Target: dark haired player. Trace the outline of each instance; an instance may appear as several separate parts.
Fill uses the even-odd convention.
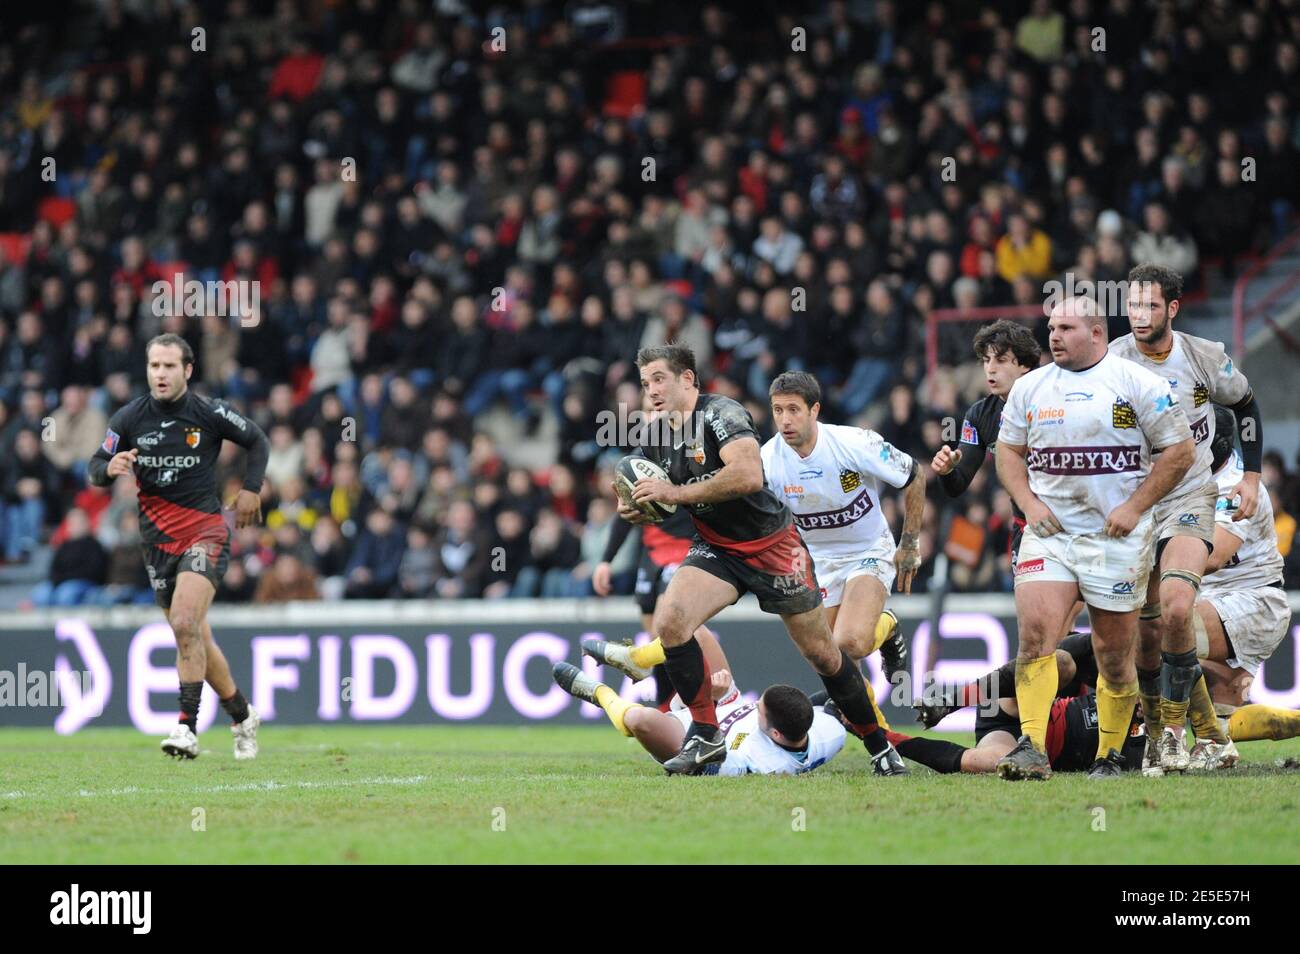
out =
[[[644,631],[653,634],[653,617],[659,598],[689,551],[695,532],[693,521],[684,508],[680,508],[660,522],[643,524],[640,528],[638,569],[635,584],[635,594]],[[656,706],[667,712],[676,695],[664,665],[665,656],[662,641],[655,638],[643,645],[585,638],[581,644],[584,653],[621,671],[636,682],[654,675],[656,688]],[[593,569],[592,584],[596,595],[604,597],[612,592],[611,563],[634,528],[627,521],[616,521],[610,532],[601,561]],[[715,635],[704,624],[695,631],[711,671],[726,668],[725,660]],[[659,417],[650,409],[648,399],[643,399],[643,411],[652,426]]]
[[[1041,351],[1030,330],[1013,321],[1001,320],[979,329],[974,338],[974,352],[983,365],[989,394],[968,407],[962,423],[958,447],[953,449],[945,445],[936,453],[931,465],[947,495],[953,499],[963,494],[985,462],[989,452],[996,449],[1006,397],[1012,386],[1021,376],[1039,366]],[[1015,526],[1012,542],[1012,564],[1024,524],[1024,516],[1013,503]]]
[[[236,759],[255,758],[259,717],[236,686],[225,658],[215,642],[206,615],[229,560],[230,532],[222,516],[215,471],[223,439],[248,449],[245,482],[233,504],[239,529],[261,520],[260,492],[269,452],[268,440],[260,428],[222,402],[194,394],[187,386],[194,364],[193,351],[179,335],[165,334],[151,339],[146,350],[150,394],[129,402],[112,416],[105,440],[88,464],[89,482],[105,487],[118,477],[134,473],[138,484],[143,556],[157,602],[163,608],[176,639],[181,711],[177,725],[162,743],[163,752],[177,758],[195,758],[199,752],[196,723],[204,680],[211,685],[232,721]]]
[[[778,375],[769,387],[772,415],[778,431],[760,450],[768,488],[787,504],[816,564],[817,582],[835,642],[856,662],[879,650],[887,681],[906,666],[906,646],[893,613],[884,608],[889,593],[897,581],[899,591],[910,593],[913,576],[920,565],[919,536],[924,513],[926,482],[920,464],[869,429],[820,422],[821,389],[813,374],[789,370]],[[904,515],[900,541],[896,542],[879,506],[885,485],[902,492]],[[889,728],[877,708],[877,722]]]
[[[755,593],[761,609],[781,616],[793,641],[821,678],[831,698],[864,737],[877,774],[904,774],[904,765],[878,725],[860,670],[834,643],[821,602],[811,558],[793,522],[790,510],[766,487],[757,436],[750,414],[733,399],[699,392],[694,355],[687,347],[672,345],[641,350],[636,357],[642,385],[655,413],[667,415],[661,438],[643,445],[645,455],[667,471],[668,480],[640,479],[632,497],[639,504],[652,501],[689,507],[697,536],[656,607],[653,629],[665,647],[665,667],[676,690],[693,718],[680,752],[663,764],[670,774],[696,774],[726,759],[727,746],[710,694],[709,668],[694,630],[747,592]],[[639,509],[619,502],[618,515],[636,524],[650,519]]]
[[[1152,508],[1155,524],[1155,573],[1149,578],[1145,602],[1140,611],[1139,640],[1136,662],[1140,695],[1147,722],[1149,771],[1185,772],[1191,759],[1183,736],[1189,710],[1197,738],[1225,745],[1228,739],[1217,723],[1211,698],[1197,659],[1194,628],[1195,604],[1214,544],[1217,486],[1211,470],[1211,447],[1216,431],[1212,402],[1230,409],[1238,420],[1245,474],[1232,492],[1241,502],[1232,520],[1247,521],[1258,509],[1262,446],[1262,425],[1258,404],[1248,381],[1225,352],[1223,344],[1172,330],[1180,305],[1182,279],[1176,272],[1159,265],[1141,264],[1129,271],[1127,305],[1131,333],[1110,343],[1109,352],[1133,362],[1167,380],[1190,425],[1195,447],[1195,461],[1180,482]]]
[[[731,776],[751,774],[804,774],[823,765],[841,751],[846,733],[840,719],[815,706],[801,690],[787,685],[770,685],[756,702],[721,701],[735,695],[729,671],[723,669],[712,672],[710,679],[711,694],[718,699],[717,713],[719,731],[725,740],[723,759],[711,761],[700,774]],[[556,683],[573,696],[595,704],[600,696],[607,711],[617,706],[627,730],[657,761],[664,763],[677,755],[692,721],[689,709],[666,712],[617,698],[612,690],[568,662],[557,662],[552,671]]]

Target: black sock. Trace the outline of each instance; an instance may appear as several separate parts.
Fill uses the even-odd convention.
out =
[[[237,687],[233,695],[221,701],[222,707],[236,725],[248,719],[248,703]]]
[[[675,692],[674,687],[666,667],[662,662],[654,666],[652,671],[656,687],[656,695],[655,699],[656,707],[666,710],[667,706]]]
[[[715,708],[711,696],[707,662],[698,641],[693,637],[679,646],[665,647],[665,666],[673,685],[682,701],[691,711],[693,723],[690,731],[694,734],[701,734],[711,739],[715,736],[718,724]]]
[[[903,757],[917,762],[943,774],[959,773],[961,769],[961,759],[967,748],[948,741],[926,738],[909,738],[904,741],[895,741],[895,748]]]
[[[196,682],[180,682],[180,717],[178,721],[188,726],[191,731],[197,733],[196,725],[203,685],[202,681]]]
[[[840,669],[833,675],[819,675],[830,697],[846,720],[863,740],[869,752],[875,756],[888,747],[888,740],[878,726],[861,672],[851,658],[842,649]]]

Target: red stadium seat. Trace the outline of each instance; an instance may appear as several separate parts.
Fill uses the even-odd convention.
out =
[[[646,77],[641,71],[621,71],[613,74],[608,80],[606,86],[606,97],[603,107],[604,115],[625,119],[640,115],[644,112],[646,95]]]
[[[38,218],[48,222],[57,230],[65,223],[74,217],[76,213],[76,206],[73,200],[65,198],[48,197],[40,201],[38,208]]]

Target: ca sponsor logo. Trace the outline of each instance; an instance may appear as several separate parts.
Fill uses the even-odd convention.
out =
[[[1182,513],[1178,519],[1178,523],[1183,526],[1195,526],[1199,527],[1200,524],[1199,515],[1195,513]]]
[[[1130,595],[1134,592],[1135,586],[1134,581],[1123,581],[1115,583],[1112,587],[1112,593],[1119,595]]]

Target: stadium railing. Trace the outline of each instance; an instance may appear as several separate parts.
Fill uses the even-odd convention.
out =
[[[1246,327],[1262,316],[1267,317],[1267,311],[1274,303],[1300,285],[1300,264],[1294,268],[1257,300],[1247,305],[1248,287],[1278,259],[1300,245],[1300,230],[1296,230],[1245,268],[1233,285],[1233,356],[1238,362],[1244,359]]]

